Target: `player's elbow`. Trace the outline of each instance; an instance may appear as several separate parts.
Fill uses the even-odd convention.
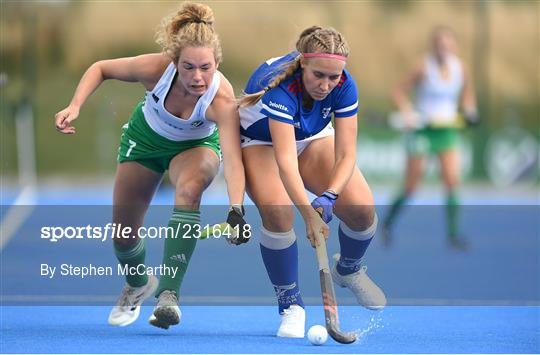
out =
[[[92,75],[102,79],[100,80],[106,80],[111,78],[106,75],[105,64],[106,60],[102,60],[96,62],[92,64],[88,70],[89,73],[92,73]]]

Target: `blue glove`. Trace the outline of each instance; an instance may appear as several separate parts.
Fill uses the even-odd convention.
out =
[[[314,209],[318,211],[322,218],[325,223],[328,223],[332,220],[334,203],[335,204],[339,195],[331,191],[326,191],[321,195],[313,200],[311,204]]]

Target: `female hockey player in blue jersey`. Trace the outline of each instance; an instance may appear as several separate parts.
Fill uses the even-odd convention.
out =
[[[340,219],[339,238],[341,253],[334,256],[336,263],[331,270],[336,283],[351,290],[360,304],[370,309],[379,309],[385,306],[386,298],[378,286],[369,279],[361,259],[376,231],[377,221],[372,194],[367,183],[356,165],[357,118],[358,100],[355,81],[345,68],[350,49],[342,35],[334,29],[314,26],[303,31],[296,44],[296,50],[284,56],[271,59],[262,64],[252,75],[245,89],[246,94],[240,101],[242,146],[248,193],[257,206],[262,218],[260,245],[263,260],[277,296],[281,321],[277,336],[286,337],[303,337],[305,332],[305,311],[298,284],[298,254],[291,202],[298,208],[305,222],[307,237],[315,245],[315,233],[323,233],[326,239],[329,233],[328,225],[334,213]],[[305,188],[318,196],[310,203]],[[335,122],[333,127],[331,122],[332,114]]]

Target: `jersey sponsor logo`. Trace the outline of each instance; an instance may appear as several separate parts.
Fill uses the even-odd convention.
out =
[[[196,120],[198,121],[194,121],[191,125],[194,127],[198,127],[204,124],[205,123],[201,120]]]
[[[156,93],[152,93],[152,97],[155,102],[157,103],[159,101],[159,97],[154,94]]]
[[[328,117],[331,111],[331,107],[326,107],[322,109],[322,118],[325,119]]]
[[[269,106],[279,109],[283,111],[288,112],[288,108],[285,105],[273,102],[274,101],[270,101],[269,104]]]

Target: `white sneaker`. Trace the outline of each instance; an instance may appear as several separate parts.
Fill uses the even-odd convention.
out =
[[[358,303],[366,308],[373,310],[379,310],[385,307],[387,302],[383,292],[369,277],[366,272],[368,267],[362,266],[360,270],[352,274],[346,275],[340,275],[337,271],[337,266],[340,256],[339,252],[333,256],[335,263],[332,269],[332,276],[335,283],[340,286],[349,288],[356,297]]]
[[[277,333],[277,337],[298,338],[303,338],[305,334],[305,310],[298,305],[293,304],[287,309],[283,310],[283,314],[281,316],[281,323]]]
[[[178,306],[178,299],[175,292],[166,290],[159,295],[157,304],[152,314],[149,319],[149,323],[154,326],[164,329],[168,329],[171,325],[175,325],[179,324],[181,316],[181,312]]]
[[[151,296],[156,290],[158,285],[158,281],[156,277],[150,274],[146,285],[139,287],[134,287],[127,285],[124,287],[115,307],[111,311],[108,318],[108,324],[115,326],[126,326],[136,321],[140,313],[140,307],[144,300]]]

